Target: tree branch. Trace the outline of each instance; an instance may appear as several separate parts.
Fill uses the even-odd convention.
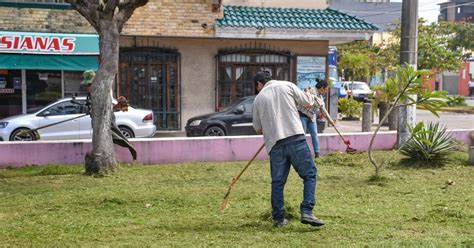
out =
[[[83,16],[94,28],[98,33],[99,31],[99,15],[97,9],[99,4],[89,0],[65,0],[65,2],[71,4],[71,6]]]
[[[106,4],[104,10],[105,13],[113,15],[116,7],[119,5],[120,0],[108,0],[104,3]]]
[[[120,33],[122,30],[123,26],[128,20],[136,9],[143,6],[147,4],[149,0],[128,0],[128,2],[126,2],[119,4],[119,12],[114,16],[114,20],[117,24]]]

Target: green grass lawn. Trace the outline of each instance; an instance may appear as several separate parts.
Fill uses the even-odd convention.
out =
[[[239,173],[247,161],[220,163],[190,163],[175,165],[124,165],[116,172],[109,176],[97,178],[82,175],[83,166],[55,166],[0,170],[0,246],[87,246],[177,246],[240,246],[278,247],[391,246],[451,246],[474,245],[474,166],[467,166],[467,153],[454,152],[445,166],[436,168],[424,167],[413,168],[399,165],[401,156],[397,154],[383,173],[385,180],[377,181],[370,180],[373,170],[365,154],[350,155],[334,154],[317,160],[319,176],[315,214],[327,222],[324,227],[315,228],[299,223],[299,206],[302,196],[302,182],[292,170],[286,189],[285,200],[290,224],[282,229],[273,229],[270,217],[270,182],[268,161],[258,161],[251,165],[231,193],[231,206],[223,213],[218,209],[232,177]],[[376,152],[379,159],[388,157],[393,152]]]

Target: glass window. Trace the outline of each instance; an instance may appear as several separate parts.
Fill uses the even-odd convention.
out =
[[[22,114],[22,101],[21,78],[21,70],[6,70],[0,69],[0,119],[15,115]]]
[[[249,101],[245,103],[244,104],[245,113],[251,114],[253,111],[253,100],[251,101]]]
[[[290,56],[289,52],[285,53],[266,50],[244,50],[231,53],[224,51],[219,55],[218,66],[218,92],[217,110],[221,110],[234,103],[243,97],[257,94],[253,81],[253,77],[257,71],[264,70],[269,71],[273,78],[280,80],[289,80]]]
[[[71,96],[77,93],[79,95],[83,95],[87,94],[86,88],[82,85],[81,84],[81,83],[83,79],[82,74],[84,73],[81,71],[64,71],[64,96],[66,97]]]
[[[70,102],[71,101],[65,101],[67,102],[62,102],[55,105],[51,107],[44,111],[49,111],[49,115],[65,115],[78,114],[85,113],[84,110],[84,106],[79,104]]]
[[[40,106],[44,106],[61,98],[61,71],[55,71],[33,70],[27,70],[26,73],[27,104],[27,109],[36,107]]]

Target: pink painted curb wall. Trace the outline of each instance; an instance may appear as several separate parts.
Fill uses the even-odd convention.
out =
[[[210,162],[244,160],[249,160],[263,143],[263,136],[236,136],[232,137],[216,137],[210,138],[206,137],[192,138],[167,138],[135,139],[131,141],[138,153],[138,163],[149,164],[175,163],[205,161]],[[20,167],[33,164],[37,165],[58,164],[81,164],[84,160],[85,153],[91,150],[92,145],[90,140],[72,140],[70,141],[46,141],[24,142],[0,142],[0,167]],[[319,141],[321,155],[336,151],[345,151],[346,147],[336,134],[319,134]],[[360,151],[367,151],[373,133],[347,133],[343,135],[351,141],[353,147]],[[396,140],[396,132],[379,132],[374,144],[375,150],[388,150],[394,147]],[[470,143],[470,134],[474,129],[449,131],[453,138],[468,144]],[[127,149],[116,146],[116,155],[119,162],[133,162]],[[259,160],[269,159],[264,148],[257,158]],[[309,134],[306,141],[311,145]]]

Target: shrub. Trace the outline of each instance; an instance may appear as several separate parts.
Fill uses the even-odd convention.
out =
[[[426,128],[423,123],[419,123],[415,128],[409,128],[412,135],[411,139],[402,147],[400,151],[403,155],[407,156],[412,160],[428,162],[435,162],[444,161],[450,153],[456,150],[456,146],[450,135],[446,133],[446,126],[440,126],[439,123],[429,123]]]
[[[465,99],[463,96],[452,96],[454,97],[448,97],[447,104],[447,105],[452,107],[455,106],[466,106]]]
[[[339,98],[338,103],[339,107],[339,111],[344,115],[350,118],[359,118],[362,113],[362,102],[359,102],[355,100],[346,98]]]

